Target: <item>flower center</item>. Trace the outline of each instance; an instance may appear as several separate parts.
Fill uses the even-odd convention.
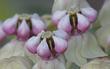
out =
[[[18,27],[21,23],[23,19],[27,21],[26,22],[31,30],[32,28],[32,23],[30,19],[30,16],[32,15],[26,14],[23,14],[19,15],[19,18],[17,22],[17,29]]]
[[[74,32],[78,30],[77,29],[78,20],[76,12],[74,12],[70,11],[69,13],[70,23],[72,27],[72,31],[70,32]]]
[[[23,15],[19,15],[19,19],[22,20],[22,19],[29,20],[30,19],[30,15],[28,14],[21,14]]]

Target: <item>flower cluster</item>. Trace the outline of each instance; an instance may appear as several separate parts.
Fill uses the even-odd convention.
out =
[[[95,21],[97,14],[96,10],[95,10],[92,8],[82,8],[81,10],[77,12],[71,11],[61,10],[63,11],[55,11],[57,12],[53,13],[52,20],[53,24],[57,26],[58,29],[61,29],[71,34],[72,33],[81,33],[85,32],[89,29],[91,22]]]
[[[10,18],[5,21],[4,20],[3,27],[2,27],[4,31],[7,35],[17,35],[17,36],[19,40],[24,40],[22,41],[26,40],[33,35],[36,35],[43,30],[45,30],[45,25],[43,21],[41,20],[37,14],[30,15],[26,15],[25,14],[21,15],[16,15],[11,18]]]
[[[56,31],[53,33],[49,31],[43,31],[36,36],[31,37],[26,43],[25,45],[26,47],[31,53],[36,54],[37,54],[42,58],[47,60],[48,59],[52,59],[63,53],[64,53],[64,52],[67,48],[68,47],[67,44],[67,40],[66,40],[69,36],[66,32],[59,30],[57,31]],[[61,34],[64,34],[62,37]]]
[[[63,54],[66,50],[68,47],[68,41],[72,34],[73,37],[73,34],[80,34],[86,32],[89,28],[91,24],[91,22],[95,21],[97,13],[93,8],[84,8],[77,12],[64,10],[60,11],[55,11],[57,12],[53,13],[51,20],[53,25],[57,27],[58,28],[53,31],[48,30],[50,29],[46,29],[49,27],[43,21],[40,16],[36,14],[30,15],[25,14],[21,15],[16,15],[11,18],[10,18],[5,21],[4,22],[2,28],[0,27],[1,32],[0,30],[1,35],[0,36],[0,40],[4,39],[6,36],[11,35],[16,35],[19,40],[26,41],[25,46],[28,51],[33,54],[38,54],[42,59],[46,59],[47,60],[55,58],[61,54]]]

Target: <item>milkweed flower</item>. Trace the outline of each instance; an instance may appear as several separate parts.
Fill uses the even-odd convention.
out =
[[[30,36],[35,35],[36,35],[41,32],[41,31],[46,29],[46,27],[44,23],[40,17],[38,17],[40,16],[36,14],[30,15],[24,14],[22,15],[16,15],[11,18],[10,18],[5,21],[4,21],[3,25],[3,29],[6,34],[9,35],[17,35],[18,39],[23,40],[27,40]]]
[[[65,52],[68,46],[67,45],[67,40],[66,40],[59,36],[57,36],[51,32],[49,31],[43,31],[36,36],[31,37],[26,43],[25,46],[28,50],[29,51],[34,54],[38,54],[41,58],[46,60],[51,59],[52,59]]]
[[[55,14],[53,14],[54,16],[51,18],[54,19],[53,23],[56,23],[57,24],[57,28],[66,31],[67,33],[71,33],[71,32],[74,33],[74,31],[77,31],[77,32],[84,32],[87,31],[90,25],[90,23],[89,20],[83,15],[81,13],[67,12],[66,13],[62,15],[63,17],[60,18],[56,18],[56,20],[54,18],[55,17],[55,14],[56,14],[57,17],[57,14],[56,13]],[[59,11],[63,13],[64,11]],[[58,14],[59,15],[59,14]],[[56,22],[57,22],[57,23]]]

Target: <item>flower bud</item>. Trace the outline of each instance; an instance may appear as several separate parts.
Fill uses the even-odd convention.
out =
[[[97,11],[95,9],[88,7],[90,8],[82,8],[81,11],[82,14],[87,17],[90,22],[92,22],[96,20],[97,15]]]
[[[53,32],[54,35],[63,39],[68,40],[69,38],[69,34],[62,30],[57,30]]]
[[[27,40],[29,38],[30,34],[30,30],[25,20],[23,20],[17,30],[17,33],[18,39],[23,40]]]
[[[45,24],[43,23],[44,22],[39,19],[31,18],[32,24],[32,30],[33,34],[37,35],[39,33],[43,30],[45,29]]]
[[[40,37],[36,37],[34,36],[30,38],[25,44],[25,45],[29,52],[33,53],[34,54],[38,53],[37,52],[37,50],[36,50],[38,46],[38,45],[40,42]]]
[[[7,36],[5,32],[3,30],[1,25],[0,27],[0,42],[4,40],[6,37]]]
[[[82,32],[86,32],[90,26],[90,24],[87,18],[84,16],[80,14],[77,14],[78,22],[77,29]]]
[[[18,16],[16,14],[14,17],[10,18],[5,21],[4,21],[3,25],[3,29],[5,33],[9,35],[14,34],[16,33],[16,29],[18,18]]]
[[[57,12],[53,13],[52,18],[52,22],[54,25],[58,25],[59,21],[62,17],[66,15],[66,11],[65,10],[63,11],[55,11]]]

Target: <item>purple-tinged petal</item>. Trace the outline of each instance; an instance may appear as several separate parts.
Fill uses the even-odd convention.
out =
[[[1,25],[0,27],[0,42],[4,40],[6,37],[7,36],[5,32],[3,30]]]
[[[97,15],[97,11],[95,9],[88,7],[90,8],[83,8],[81,9],[81,13],[87,17],[90,22],[92,22],[96,20]]]
[[[82,32],[86,32],[90,26],[90,23],[86,17],[81,14],[77,13],[78,21],[77,29]]]
[[[58,25],[59,21],[62,17],[66,15],[66,11],[65,10],[63,11],[55,11],[57,12],[53,13],[52,18],[52,22],[54,25]]]
[[[3,25],[3,29],[6,34],[11,35],[16,33],[16,27],[18,19],[18,15],[16,15],[12,18],[10,18],[5,21],[4,21]]]
[[[51,57],[51,53],[49,49],[48,45],[46,41],[46,39],[43,39],[37,48],[37,52],[40,57],[44,59],[48,59],[47,60]]]
[[[69,35],[68,33],[62,30],[57,30],[53,32],[54,35],[58,37],[63,39],[68,40],[70,36]]]
[[[33,54],[36,54],[37,52],[37,48],[40,42],[40,37],[36,37],[34,36],[30,38],[25,44],[25,46],[28,50],[30,52]]]
[[[63,39],[59,38],[55,36],[53,36],[54,41],[55,45],[55,51],[59,54],[64,53],[68,47],[67,41]]]
[[[71,32],[72,28],[71,24],[70,23],[69,15],[66,15],[59,21],[58,28],[59,29],[63,30],[69,33]]]
[[[30,29],[28,25],[25,20],[24,18],[18,28],[17,33],[18,39],[23,40],[27,40],[29,38],[30,34]]]
[[[32,22],[32,30],[33,34],[37,35],[39,33],[43,30],[45,30],[45,28],[46,28],[44,23],[42,23],[44,22],[39,19],[32,18],[31,20]]]

